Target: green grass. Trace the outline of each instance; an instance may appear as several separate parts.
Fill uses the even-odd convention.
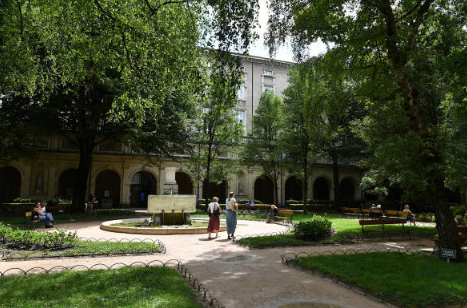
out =
[[[147,268],[125,268],[114,270],[98,270],[74,272],[64,272],[52,274],[36,274],[24,276],[10,276],[0,277],[0,301],[3,307],[26,307],[30,308],[57,307],[82,307],[97,308],[130,307],[141,308],[148,307],[155,308],[160,307],[183,308],[202,308],[201,304],[194,299],[194,293],[184,279],[180,277],[177,271],[166,267],[151,267]]]
[[[88,255],[105,254],[103,255],[111,254],[134,253],[156,253],[161,251],[156,244],[149,242],[106,242],[84,241],[79,241],[75,247],[62,250],[16,250],[8,249],[9,254],[7,256],[9,259],[20,258],[27,256],[31,258],[50,257],[68,257]],[[0,252],[4,250],[0,248]]]
[[[347,242],[354,239],[361,238],[361,227],[356,219],[348,219],[335,215],[328,215],[328,219],[332,222],[332,227],[337,232],[331,237],[321,242],[326,243],[338,243]],[[307,242],[293,238],[292,233],[285,234],[287,235],[267,236],[241,239],[240,243],[248,246],[260,248],[259,247],[296,245],[309,243]],[[405,225],[405,229],[411,230],[411,234],[417,236],[432,237],[437,233],[434,227],[413,226]],[[313,214],[306,214],[296,213],[293,217],[293,222],[296,223],[309,220],[313,217]],[[402,227],[399,225],[386,225],[385,230],[396,230]],[[377,226],[365,226],[365,229],[372,230],[381,230],[381,226],[375,225]],[[243,217],[239,217],[239,219],[244,219]]]
[[[265,236],[246,238],[240,240],[240,243],[248,246],[258,248],[276,246],[287,246],[304,245],[310,243],[303,240],[294,238],[292,234],[285,234],[283,235]]]
[[[66,214],[54,213],[53,216],[56,223],[63,224],[71,224],[74,222],[95,221],[114,220],[120,219],[133,218],[138,217],[138,214],[128,215],[116,215],[118,214],[113,215],[99,214],[93,215],[87,214],[89,215],[81,214]],[[0,216],[0,222],[2,222],[6,225],[9,224],[13,227],[24,225],[27,220],[24,216],[19,217],[17,216]]]
[[[328,272],[345,282],[364,288],[372,289],[375,295],[381,292],[385,298],[390,300],[390,294],[395,295],[404,302],[424,303],[432,299],[444,300],[451,296],[463,297],[467,295],[467,284],[465,280],[467,276],[467,263],[448,263],[433,257],[411,253],[387,252],[385,253],[375,253],[351,255],[318,256],[298,258],[295,262],[308,269],[317,269],[321,271]]]

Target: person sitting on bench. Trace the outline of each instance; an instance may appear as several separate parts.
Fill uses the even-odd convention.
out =
[[[271,218],[278,215],[278,207],[274,205],[271,205],[271,211],[272,212],[268,213],[268,218],[267,223],[270,223],[271,222]]]
[[[407,219],[408,222],[412,222],[414,225],[414,226],[416,225],[415,221],[415,217],[413,213],[411,212],[408,204],[407,203],[404,207],[403,213],[404,212],[408,212]]]
[[[40,220],[44,220],[45,224],[45,228],[53,228],[53,224],[52,223],[54,222],[53,218],[51,214],[46,212],[46,207],[45,209],[46,202],[42,202],[42,204],[38,201],[32,211],[34,220],[36,218]]]

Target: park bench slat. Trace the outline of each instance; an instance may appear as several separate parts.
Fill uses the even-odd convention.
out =
[[[373,233],[382,233],[384,238],[385,234],[389,234],[393,232],[399,232],[408,233],[410,237],[410,230],[404,228],[405,223],[407,222],[406,219],[396,218],[385,218],[387,219],[365,220],[359,220],[359,223],[362,227],[362,238],[366,235],[364,234]],[[389,224],[402,224],[402,229],[392,230],[385,230],[384,226]],[[379,225],[383,226],[381,230],[365,230],[364,227],[366,225]]]
[[[290,210],[283,210],[279,209],[278,211],[278,215],[272,217],[274,221],[283,221],[288,223],[293,224],[292,219],[293,219],[294,211]],[[285,215],[290,215],[290,217],[288,216],[279,216],[280,214]]]

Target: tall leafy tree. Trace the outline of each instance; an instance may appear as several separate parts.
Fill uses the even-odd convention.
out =
[[[309,133],[307,126],[307,119],[305,115],[305,105],[306,103],[303,80],[299,70],[295,67],[289,71],[289,87],[284,92],[284,101],[282,114],[284,118],[284,123],[282,132],[281,132],[283,140],[287,140],[287,145],[285,148],[285,162],[290,172],[297,175],[302,184],[302,194],[305,207],[308,201],[308,191],[309,183],[312,173],[312,159],[315,152],[313,138]]]
[[[54,0],[4,0],[0,5],[0,92],[12,98],[29,98],[34,104],[50,110],[62,99],[69,110],[64,105],[52,112],[60,117],[71,116],[76,135],[71,139],[78,144],[80,155],[78,185],[73,200],[73,209],[83,209],[86,184],[93,150],[98,142],[94,132],[105,133],[103,122],[126,126],[131,122],[135,125],[134,131],[144,123],[145,119],[152,118],[152,126],[162,124],[158,120],[170,111],[163,106],[175,97],[190,101],[186,96],[196,95],[200,79],[199,69],[201,65],[202,46],[210,46],[210,42],[217,41],[218,47],[224,50],[246,48],[253,37],[244,29],[255,23],[255,13],[258,8],[257,4],[239,0],[234,7],[223,0],[198,1],[124,0],[74,0],[70,1]]]
[[[352,124],[363,116],[363,111],[353,93],[354,83],[347,74],[343,74],[346,68],[345,63],[345,58],[336,58],[332,52],[299,65],[300,78],[303,86],[302,90],[306,98],[305,111],[307,129],[312,136],[317,155],[328,157],[332,160],[333,171],[334,195],[336,204],[341,200],[339,168],[339,164],[345,159],[358,157],[360,152],[364,147],[363,143],[352,131]]]
[[[240,59],[221,51],[210,51],[207,58],[210,64],[208,81],[205,85],[205,92],[198,107],[199,119],[195,126],[195,133],[192,140],[194,146],[191,152],[190,170],[195,175],[194,180],[203,182],[203,196],[208,204],[208,198],[212,197],[209,190],[210,184],[216,184],[228,179],[230,174],[235,173],[236,163],[231,158],[235,156],[240,146],[243,133],[242,125],[237,121],[234,109],[237,104],[237,93],[240,86],[242,73]]]
[[[369,112],[359,128],[360,135],[369,145],[374,154],[367,162],[367,166],[373,169],[372,175],[379,181],[386,179],[399,184],[413,194],[424,194],[434,207],[441,247],[456,249],[459,261],[464,259],[459,243],[445,193],[446,181],[446,140],[440,129],[445,117],[439,108],[453,90],[464,86],[459,73],[459,65],[465,70],[465,61],[459,61],[459,54],[465,55],[465,39],[466,5],[465,1],[425,0],[332,1],[322,0],[310,2],[272,0],[273,13],[271,20],[271,29],[269,41],[272,46],[276,45],[276,38],[284,39],[285,35],[292,35],[295,49],[299,55],[308,44],[319,38],[332,46],[334,52],[345,58],[351,75],[357,86],[355,92]]]
[[[252,129],[248,136],[243,152],[243,162],[249,165],[257,165],[262,167],[264,173],[272,179],[274,187],[274,202],[278,203],[279,199],[278,194],[278,182],[283,170],[285,163],[285,141],[282,136],[284,123],[283,114],[284,111],[282,99],[274,94],[272,91],[265,91],[261,95],[256,113],[253,117],[252,122]]]

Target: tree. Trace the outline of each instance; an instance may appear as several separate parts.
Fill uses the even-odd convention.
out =
[[[336,1],[320,0],[307,3],[300,1],[285,1],[272,0],[274,13],[271,17],[269,43],[276,46],[277,39],[289,34],[293,37],[295,49],[300,55],[306,45],[319,38],[332,46],[334,52],[344,58],[348,66],[348,72],[356,83],[355,94],[369,112],[358,130],[374,154],[367,162],[377,180],[389,179],[415,194],[424,194],[434,207],[441,247],[456,249],[459,260],[464,260],[445,193],[446,173],[446,140],[439,129],[446,118],[439,108],[444,100],[450,97],[452,91],[459,93],[458,89],[466,84],[455,67],[460,65],[465,72],[466,61],[459,61],[459,54],[465,54],[465,39],[466,5],[464,1],[420,0]]]
[[[331,51],[325,55],[317,58],[313,58],[308,61],[297,66],[299,82],[292,85],[300,88],[304,97],[305,126],[312,138],[313,147],[317,155],[328,157],[332,159],[334,190],[334,198],[336,205],[341,199],[339,170],[338,165],[341,160],[347,158],[356,158],[364,147],[362,141],[358,139],[352,131],[352,123],[362,117],[363,113],[353,93],[354,83],[347,74],[341,74],[345,70],[344,59],[334,57]]]
[[[205,85],[205,96],[201,99],[198,112],[200,113],[199,120],[196,124],[196,132],[192,139],[194,146],[191,152],[191,161],[189,165],[196,181],[203,181],[203,196],[207,203],[210,196],[209,187],[210,183],[219,183],[225,180],[229,174],[235,171],[235,161],[231,159],[237,152],[240,146],[244,128],[237,121],[234,111],[237,101],[237,93],[240,86],[242,73],[239,58],[235,58],[228,53],[220,51],[213,51],[208,54],[208,61],[211,62],[208,81]]]
[[[302,183],[302,193],[304,205],[307,206],[308,196],[308,189],[309,183],[312,173],[312,155],[314,151],[312,139],[306,126],[307,120],[305,116],[305,106],[306,102],[303,81],[300,74],[300,70],[295,67],[289,71],[289,86],[284,92],[284,101],[282,114],[284,118],[284,125],[281,138],[288,141],[285,150],[286,156],[285,163],[288,167],[291,173],[297,174]]]
[[[283,130],[283,101],[279,97],[274,95],[271,91],[266,91],[262,93],[256,113],[253,117],[252,122],[252,129],[248,136],[243,152],[243,162],[249,165],[258,165],[262,167],[264,173],[271,177],[274,187],[274,202],[277,204],[279,200],[278,195],[278,180],[283,171],[285,161],[284,140],[281,135]]]
[[[183,101],[194,101],[188,98],[197,93],[200,80],[199,70],[204,47],[216,38],[220,49],[226,50],[247,47],[253,37],[244,31],[244,24],[255,24],[254,14],[245,13],[257,11],[257,5],[244,1],[238,1],[234,7],[221,0],[198,1],[124,0],[75,0],[66,2],[59,0],[4,0],[0,6],[0,92],[12,98],[29,98],[35,105],[51,110],[58,100],[65,99],[71,111],[61,114],[62,107],[52,113],[62,116],[76,115],[73,121],[80,133],[70,139],[78,144],[80,153],[78,185],[73,198],[73,208],[78,211],[84,208],[85,190],[93,151],[97,143],[94,132],[104,133],[102,121],[124,125],[134,122],[133,132],[143,125],[145,119],[152,118],[152,126],[157,125],[164,109],[163,105],[172,100],[184,96]],[[100,99],[101,93],[105,98]]]

